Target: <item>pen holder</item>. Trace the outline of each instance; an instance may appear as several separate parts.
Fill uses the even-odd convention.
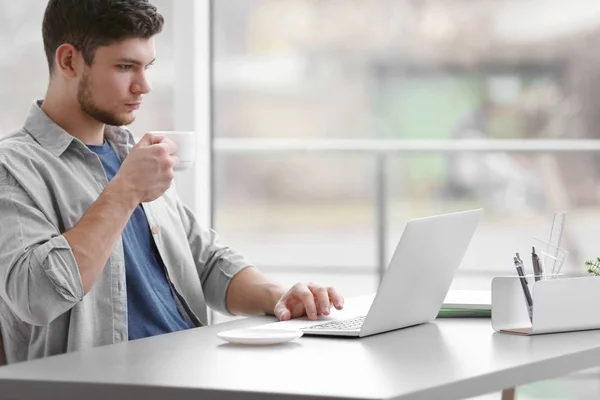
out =
[[[597,308],[600,303],[600,277],[586,277],[547,279],[534,282],[534,276],[525,276],[533,300],[532,317],[530,318],[522,284],[519,276],[495,277],[492,282],[492,325],[494,330],[499,332],[529,335],[596,329],[600,329],[600,313]]]

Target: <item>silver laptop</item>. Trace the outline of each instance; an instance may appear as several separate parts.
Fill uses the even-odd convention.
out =
[[[324,335],[362,337],[428,322],[435,319],[446,296],[456,272],[471,241],[483,209],[467,211],[416,219],[408,222],[398,245],[369,310],[366,316],[345,320],[330,321],[301,328],[305,335]]]

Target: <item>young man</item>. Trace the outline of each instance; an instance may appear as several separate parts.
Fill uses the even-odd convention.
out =
[[[239,254],[218,243],[216,233],[201,226],[171,187],[177,145],[161,136],[146,135],[135,145],[131,133],[120,126],[132,123],[145,95],[152,90],[145,71],[155,60],[153,37],[162,31],[163,18],[147,0],[49,0],[44,18],[42,36],[50,68],[50,85],[43,101],[34,102],[23,129],[0,142],[0,329],[8,363],[177,331],[206,324],[206,304],[221,312],[246,315],[273,314],[282,320],[307,315],[312,319],[329,314],[331,305],[341,310],[343,299],[334,288],[311,284],[295,284],[289,291],[271,282]]]

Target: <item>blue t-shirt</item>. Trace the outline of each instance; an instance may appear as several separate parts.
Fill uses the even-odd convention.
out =
[[[166,270],[155,244],[142,206],[138,205],[122,233],[126,272],[127,299],[129,340],[157,335],[186,329],[190,327],[177,308],[173,293],[167,279]],[[115,176],[121,165],[121,161],[110,145],[105,141],[103,146],[87,146],[99,156],[109,181]]]

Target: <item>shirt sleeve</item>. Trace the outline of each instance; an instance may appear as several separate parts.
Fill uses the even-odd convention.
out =
[[[83,298],[83,288],[77,264],[67,240],[36,206],[34,202],[24,189],[15,181],[7,178],[5,171],[0,170],[0,296],[20,320],[33,325],[46,325],[57,317],[70,309]]]
[[[215,310],[228,315],[233,315],[227,310],[226,303],[227,290],[232,279],[238,272],[252,265],[246,258],[234,250],[220,243],[218,235],[214,230],[202,227],[198,222],[196,217],[192,211],[178,199],[178,208],[189,242],[207,304]]]

